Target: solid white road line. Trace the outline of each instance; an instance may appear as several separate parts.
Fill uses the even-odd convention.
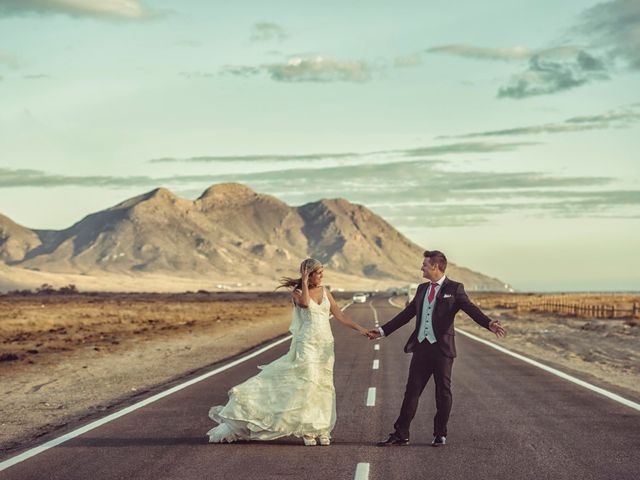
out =
[[[288,335],[282,338],[230,363],[187,381],[132,405],[70,432],[1,462],[0,463],[0,472],[14,465],[56,446],[92,430],[165,397],[199,382],[236,366],[269,350],[291,339],[293,335]],[[345,310],[353,303],[349,301],[341,310]]]
[[[35,447],[0,463],[0,471],[12,466],[36,455],[105,424],[172,394],[210,377],[234,367],[271,349],[291,339],[291,334],[274,342],[228,364],[213,370],[148,398],[93,422],[59,437],[51,440],[37,447]]]
[[[521,354],[516,353],[506,348],[462,330],[455,328],[456,331],[474,340],[484,344],[513,357],[553,374],[559,377],[597,393],[617,402],[634,409],[640,411],[640,404],[632,401],[582,380],[529,358]],[[390,304],[397,308],[405,308],[397,305],[389,298],[388,300]]]
[[[367,396],[366,405],[367,406],[375,406],[376,398],[376,387],[369,387]]]
[[[354,480],[368,480],[369,476],[370,464],[368,463],[358,463],[356,469]]]
[[[379,360],[374,358],[372,368],[374,370],[378,370],[379,368]]]
[[[566,380],[588,389],[603,396],[634,409],[640,411],[640,404],[627,399],[609,391],[591,384],[554,368],[550,367],[530,358],[507,349],[494,343],[476,336],[456,327],[456,331],[474,340],[489,346],[497,350],[555,375]]]
[[[379,344],[375,344],[374,346],[374,350],[380,350],[380,346]]]

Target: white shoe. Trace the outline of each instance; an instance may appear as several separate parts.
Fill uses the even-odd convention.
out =
[[[314,437],[304,436],[303,437],[304,445],[307,446],[313,446],[317,445],[316,439]]]
[[[209,443],[231,443],[237,439],[232,431],[226,423],[222,423],[217,426],[208,432],[209,438]]]
[[[318,438],[320,445],[325,446],[331,445],[330,444],[330,437],[327,435],[322,435]]]

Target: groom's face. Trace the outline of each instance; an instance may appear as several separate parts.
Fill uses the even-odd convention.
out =
[[[430,258],[424,257],[423,264],[421,269],[423,273],[423,277],[431,281],[435,281],[439,280],[442,275],[438,267],[432,264]]]

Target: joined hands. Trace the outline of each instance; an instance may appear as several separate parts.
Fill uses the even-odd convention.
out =
[[[372,329],[374,330],[369,330],[366,334],[366,335],[370,340],[374,340],[381,337],[380,332],[376,329]]]

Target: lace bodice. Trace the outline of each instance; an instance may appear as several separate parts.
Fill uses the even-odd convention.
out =
[[[292,326],[297,323],[298,328],[292,331],[295,340],[302,340],[314,343],[322,343],[333,342],[333,337],[330,326],[330,303],[324,288],[321,302],[317,303],[314,299],[310,298],[309,304],[307,308],[302,308],[294,305],[293,311]]]

